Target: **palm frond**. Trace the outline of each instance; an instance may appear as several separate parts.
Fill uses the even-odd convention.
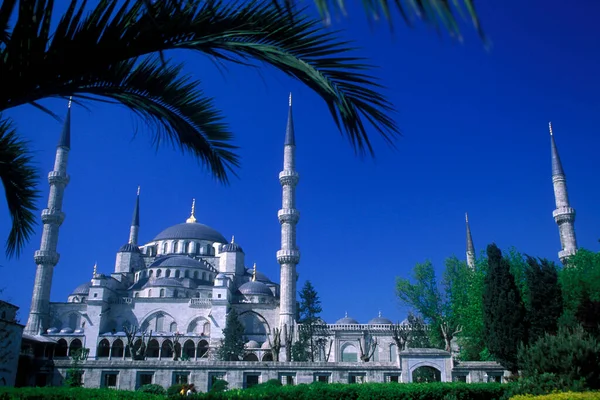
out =
[[[107,68],[120,62],[171,49],[189,49],[220,59],[245,65],[255,62],[266,63],[295,78],[317,93],[325,102],[339,128],[348,138],[357,152],[374,154],[365,122],[373,127],[390,145],[399,133],[396,124],[390,116],[394,108],[381,93],[382,86],[367,71],[373,68],[360,57],[345,56],[354,50],[349,43],[339,40],[336,32],[323,32],[320,21],[308,17],[300,11],[294,11],[294,24],[268,0],[254,1],[244,3],[213,1],[188,1],[183,8],[178,0],[165,0],[148,4],[146,0],[133,1],[117,10],[112,1],[103,1],[86,17],[76,10],[72,0],[70,10],[59,23],[55,34],[50,41],[34,33],[37,28],[31,29],[31,42],[42,41],[49,50],[44,54],[28,52],[16,43],[13,49],[12,39],[7,48],[6,64],[0,66],[0,81],[10,82],[0,100],[0,110],[54,95],[66,96],[86,90],[74,90],[73,83],[84,84],[87,71]]]
[[[36,169],[31,164],[32,158],[28,150],[28,144],[17,136],[17,132],[12,125],[11,121],[0,116],[0,180],[4,186],[6,200],[12,221],[12,226],[6,244],[5,250],[7,257],[19,256],[22,248],[32,235],[36,224],[36,219],[34,213],[36,209],[36,201],[39,196],[35,188],[38,177]]]

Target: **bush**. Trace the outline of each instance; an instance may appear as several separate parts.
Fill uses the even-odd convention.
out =
[[[167,389],[167,394],[168,396],[172,396],[179,395],[184,386],[184,384],[174,384]]]
[[[515,396],[510,398],[510,400],[600,400],[600,392],[584,392],[580,393],[566,392],[556,393],[538,396],[528,395],[521,395]]]
[[[23,388],[0,388],[0,400],[95,400],[164,400],[164,396],[160,396],[148,393],[110,389],[69,388],[63,387],[25,387]]]
[[[145,384],[147,385],[143,385],[137,389],[137,391],[158,395],[164,395],[168,392],[160,385],[156,384]]]
[[[555,337],[547,334],[529,346],[519,346],[519,362],[522,368],[523,377],[527,379],[533,384],[537,382],[541,385],[550,384],[550,389],[563,389],[580,390],[581,388],[600,389],[600,346],[598,341],[580,327],[572,329],[561,328]],[[531,394],[545,394],[536,392]]]
[[[227,390],[228,386],[228,382],[224,380],[220,379],[216,379],[213,383],[211,387],[210,392],[223,392]]]

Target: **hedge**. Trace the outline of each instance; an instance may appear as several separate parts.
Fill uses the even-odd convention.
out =
[[[107,389],[71,388],[63,387],[25,387],[21,388],[0,388],[0,400],[110,400],[114,399],[121,400],[165,400],[165,396],[156,395],[142,392],[127,391]]]
[[[444,383],[410,384],[392,383],[338,384],[314,383],[277,387],[266,385],[259,385],[250,389],[236,389],[218,393],[211,392],[198,394],[194,399],[209,400],[251,399],[304,400],[365,400],[370,399],[391,400],[491,400],[505,398],[508,386],[495,383],[470,384],[462,383]]]
[[[555,393],[544,395],[537,396],[529,395],[520,395],[511,397],[510,400],[600,400],[600,392],[564,392],[560,393]]]

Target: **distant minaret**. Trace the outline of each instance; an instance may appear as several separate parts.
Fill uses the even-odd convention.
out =
[[[554,137],[551,121],[549,127],[551,142],[552,174],[556,208],[553,212],[553,216],[559,228],[559,231],[562,250],[558,254],[561,262],[565,263],[568,257],[575,254],[577,250],[577,245],[574,227],[575,215],[575,210],[570,207],[565,174],[560,159]]]
[[[295,141],[292,112],[292,97],[290,92],[287,126],[284,147],[284,161],[283,169],[278,176],[282,187],[282,207],[278,212],[278,218],[281,225],[281,248],[277,253],[277,260],[281,267],[280,283],[281,287],[280,302],[280,327],[286,325],[290,327],[294,325],[296,312],[296,267],[300,259],[300,253],[296,244],[296,225],[299,220],[299,212],[295,207],[295,188],[299,180],[299,175],[295,169]]]
[[[131,225],[129,239],[128,243],[132,245],[137,245],[138,241],[139,227],[139,206],[140,192],[140,188],[138,185],[136,201]]]
[[[69,101],[67,114],[65,120],[63,130],[57,148],[55,159],[54,169],[49,173],[48,178],[50,188],[47,208],[42,211],[41,216],[43,227],[40,249],[34,253],[34,259],[37,267],[32,297],[31,307],[26,327],[25,332],[34,335],[44,333],[49,324],[49,308],[53,269],[60,259],[57,250],[57,245],[60,226],[64,220],[65,215],[62,211],[63,196],[65,188],[69,182],[69,177],[67,173],[67,165],[70,146],[71,101]]]
[[[468,217],[468,213],[465,213],[466,225],[466,254],[468,268],[469,267],[473,269],[475,268],[475,250],[471,233]]]

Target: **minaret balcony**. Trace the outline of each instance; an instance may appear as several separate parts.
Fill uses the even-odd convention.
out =
[[[56,209],[52,208],[53,209],[46,209],[42,210],[41,217],[43,223],[46,224],[52,224],[61,225],[65,218],[65,213]]]
[[[37,250],[34,254],[34,258],[36,265],[50,265],[55,266],[58,262],[60,257],[58,253],[54,251],[49,251]]]
[[[289,209],[285,208],[287,209],[282,209],[278,211],[278,218],[280,223],[296,223],[298,222],[300,217],[300,213],[298,210],[294,209]]]
[[[66,185],[68,184],[70,179],[69,175],[60,171],[50,171],[48,175],[48,180],[51,185],[54,184],[61,184]]]
[[[296,250],[281,250],[277,251],[277,259],[279,264],[298,264],[300,260],[300,253],[299,251],[295,249]]]
[[[564,263],[568,257],[572,256],[576,253],[576,249],[564,249],[566,250],[559,251],[558,255],[560,260]]]
[[[282,186],[290,185],[294,185],[294,186],[298,183],[299,179],[299,174],[294,170],[284,170],[280,172],[279,177],[280,182]]]
[[[553,216],[555,220],[558,224],[565,222],[569,222],[574,221],[575,215],[575,211],[573,208],[569,207],[559,207],[553,211]]]

